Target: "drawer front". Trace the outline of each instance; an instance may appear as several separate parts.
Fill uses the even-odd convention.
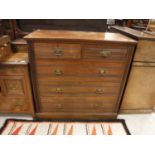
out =
[[[119,90],[119,84],[117,83],[104,83],[106,84],[100,83],[92,83],[91,85],[83,86],[77,86],[71,85],[73,86],[63,85],[65,84],[61,85],[54,86],[49,84],[50,85],[40,85],[39,87],[39,91],[41,96],[58,96],[56,97],[65,96],[101,96],[105,94],[109,95],[110,94],[117,94]]]
[[[73,59],[77,59],[81,58],[81,48],[80,44],[61,44],[57,43],[59,44],[51,43],[34,43],[35,53],[36,58],[44,58],[61,59],[65,59],[69,58]]]
[[[31,113],[29,102],[29,100],[25,98],[16,98],[2,97],[1,95],[0,100],[0,112],[5,113],[9,112],[10,113],[25,113],[23,114],[27,113]]]
[[[83,112],[90,111],[88,112],[103,111],[112,111],[114,108],[114,103],[116,99],[116,96],[104,96],[102,97],[97,97],[99,98],[93,97],[58,97],[60,98],[54,97],[41,97],[41,101],[40,110],[43,112],[55,112],[53,111],[60,112],[58,111],[67,112]]]
[[[94,77],[115,76],[119,77],[124,73],[125,63],[126,62],[121,62],[117,63],[113,62],[114,63],[110,62],[94,61],[67,61],[46,61],[46,62],[42,60],[35,62],[37,63],[37,67],[36,67],[38,76],[39,75],[58,76],[70,76],[89,77]]]
[[[93,78],[87,77],[51,77],[46,75],[44,76],[38,76],[37,80],[39,83],[40,84],[50,84],[54,82],[57,84],[61,84],[59,83],[66,84],[71,84],[75,85],[73,84],[84,82],[84,83],[95,82],[101,82],[99,83],[106,82],[110,82],[121,83],[122,78],[120,77],[97,77]]]
[[[9,67],[3,66],[0,65],[0,75],[24,75],[25,69],[24,67],[17,66],[13,66]]]
[[[123,47],[119,46],[112,46],[114,45],[105,46],[107,45],[103,46],[98,46],[88,45],[84,47],[82,51],[82,57],[88,59],[94,59],[109,60],[123,60],[127,58],[127,53],[128,55],[127,48],[128,47],[121,46]]]

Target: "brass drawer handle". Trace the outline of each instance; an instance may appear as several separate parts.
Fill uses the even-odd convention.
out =
[[[58,56],[62,56],[63,55],[63,51],[59,49],[56,49],[54,52],[55,55]]]
[[[56,88],[56,93],[63,93],[63,89],[61,88]]]
[[[99,103],[94,103],[93,105],[93,109],[94,108],[96,109],[100,107]]]
[[[62,109],[62,105],[63,104],[59,103],[55,106],[59,109]]]
[[[99,89],[96,89],[96,93],[99,94],[103,94],[104,92],[105,91],[101,88],[97,88]]]
[[[100,52],[100,54],[102,57],[106,57],[110,55],[112,53],[110,51],[106,51],[104,50]]]
[[[58,76],[63,75],[63,71],[58,69],[57,68],[54,72],[55,75],[60,75]]]
[[[105,75],[106,73],[107,72],[103,69],[99,69],[101,70],[99,72],[101,76]]]

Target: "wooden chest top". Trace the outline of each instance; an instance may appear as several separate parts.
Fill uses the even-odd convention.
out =
[[[0,65],[27,65],[29,61],[28,58],[28,54],[26,53],[14,53],[16,54],[11,54],[5,58],[4,58],[0,61]]]
[[[95,32],[77,31],[68,31],[58,30],[60,31],[54,30],[37,30],[24,37],[27,40],[61,40],[67,41],[65,40],[72,41],[81,41],[102,42],[120,42],[125,43],[136,44],[136,41],[118,33],[111,33],[105,32],[107,33],[99,32]]]

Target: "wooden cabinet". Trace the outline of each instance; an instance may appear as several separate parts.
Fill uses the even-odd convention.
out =
[[[4,113],[21,114],[30,114],[34,115],[33,102],[31,88],[29,77],[28,65],[27,58],[27,54],[23,54],[16,54],[10,55],[10,56],[7,60],[3,59],[4,60],[0,62],[0,113]]]
[[[136,42],[133,40],[118,34],[104,33],[86,32],[62,31],[38,30],[25,37],[28,41],[30,52],[29,50],[31,76],[33,83],[33,88],[35,97],[36,115],[37,117],[56,118],[96,119],[101,118],[116,118],[122,94],[128,73]]]
[[[149,112],[152,110],[153,110],[155,103],[154,104],[155,98],[155,85],[154,87],[155,79],[155,64],[153,64],[149,66],[147,64],[143,63],[134,63],[132,67],[132,71],[129,77],[128,85],[127,86],[123,100],[121,108],[121,110],[127,113],[130,112]]]
[[[121,108],[120,109],[120,113],[143,113],[150,112],[154,111],[155,103],[155,75],[155,36],[142,32],[125,27],[114,26],[113,28],[116,30],[129,36],[136,39],[138,42],[133,61],[132,65],[131,70],[126,88],[122,102]]]

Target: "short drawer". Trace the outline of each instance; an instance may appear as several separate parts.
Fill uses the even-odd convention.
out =
[[[55,43],[34,43],[35,53],[36,58],[46,58],[61,59],[65,59],[69,58],[73,59],[77,59],[81,58],[81,48],[80,44],[71,44]]]
[[[88,112],[103,111],[113,111],[115,104],[116,96],[107,97],[105,96],[103,97],[97,97],[99,98],[93,97],[59,97],[61,98],[53,97],[42,97],[41,99],[40,110],[43,112],[60,112],[58,111],[67,112],[82,112],[90,111]]]
[[[25,68],[21,66],[6,66],[0,65],[0,75],[24,75],[25,71]]]
[[[4,113],[8,113],[6,112],[11,113],[31,113],[30,107],[29,100],[25,98],[13,98],[5,97],[1,96],[0,99],[0,112]]]
[[[88,45],[84,47],[82,51],[82,57],[88,59],[94,59],[109,60],[123,60],[127,58],[127,53],[128,55],[127,48],[128,47],[120,46],[109,45],[99,46]]]

